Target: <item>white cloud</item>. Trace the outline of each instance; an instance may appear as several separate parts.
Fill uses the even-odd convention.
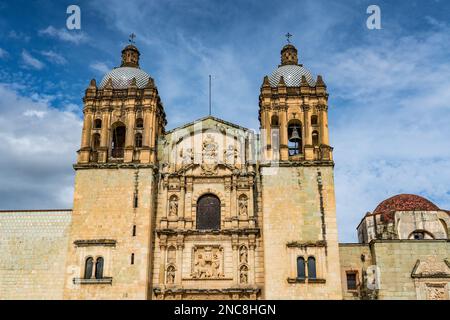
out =
[[[28,41],[32,38],[31,37],[21,32],[18,32],[14,30],[12,30],[8,33],[8,37],[11,39],[18,40],[26,42],[30,42]]]
[[[25,50],[23,50],[21,56],[22,56],[22,60],[25,65],[34,69],[39,70],[43,69],[45,65],[44,64],[44,63],[34,57],[29,53]]]
[[[53,63],[57,64],[62,65],[67,63],[67,61],[62,55],[51,50],[47,51],[41,51],[40,53],[47,58],[47,60]]]
[[[112,69],[105,64],[106,63],[100,62],[93,62],[95,63],[91,63],[89,67],[93,70],[103,75],[111,70]]]
[[[76,44],[82,43],[88,40],[88,36],[84,33],[80,31],[72,30],[68,30],[64,28],[58,29],[52,26],[48,26],[47,28],[39,31],[39,35],[49,36],[50,37],[59,39],[59,40],[68,42]]]
[[[73,170],[71,166],[74,162],[79,143],[82,122],[80,118],[72,112],[55,109],[47,102],[43,100],[37,101],[21,95],[9,86],[4,84],[0,84],[0,148],[0,165],[8,170],[0,170],[0,181],[8,181],[0,185],[0,201],[2,209],[6,209],[71,208],[72,204],[73,182]]]
[[[1,48],[0,49],[0,59],[4,59],[5,58],[9,55],[7,51]]]

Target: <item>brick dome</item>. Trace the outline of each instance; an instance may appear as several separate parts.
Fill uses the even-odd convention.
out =
[[[435,204],[428,200],[420,196],[412,194],[400,194],[387,199],[381,202],[372,213],[375,215],[381,214],[384,221],[385,220],[392,220],[394,216],[394,212],[399,211],[436,211],[440,210]]]

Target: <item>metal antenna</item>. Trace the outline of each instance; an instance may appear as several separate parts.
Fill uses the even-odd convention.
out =
[[[209,75],[209,114],[211,117],[211,75]]]

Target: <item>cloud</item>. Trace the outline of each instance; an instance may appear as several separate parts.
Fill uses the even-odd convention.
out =
[[[87,41],[88,40],[88,36],[84,33],[80,31],[72,30],[70,31],[64,28],[58,29],[52,26],[48,26],[47,28],[39,31],[39,35],[43,36],[47,36],[75,44],[79,44]]]
[[[110,71],[112,69],[104,63],[102,62],[93,62],[95,63],[91,63],[89,66],[91,69],[103,75]]]
[[[0,49],[0,59],[4,59],[5,58],[9,56],[7,55],[9,55],[7,51],[1,48]]]
[[[63,65],[67,63],[67,61],[62,55],[50,50],[48,51],[41,51],[40,53],[47,58],[47,60],[51,62],[56,64]]]
[[[21,55],[23,63],[26,65],[24,66],[30,67],[37,70],[40,70],[44,68],[44,63],[34,57],[25,50],[23,50]]]
[[[18,40],[26,42],[29,42],[31,38],[31,37],[21,32],[18,32],[14,30],[12,30],[8,33],[8,37],[11,39]]]
[[[37,100],[21,95],[9,85],[0,84],[0,148],[0,165],[9,170],[0,170],[0,181],[8,181],[0,185],[0,202],[3,209],[25,209],[72,208],[73,180],[73,171],[71,164],[75,162],[76,151],[79,146],[79,137],[82,125],[81,119],[75,114],[69,111],[56,109],[44,100]]]

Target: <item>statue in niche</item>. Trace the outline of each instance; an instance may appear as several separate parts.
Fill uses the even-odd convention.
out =
[[[212,276],[214,277],[218,277],[220,273],[220,268],[221,264],[220,259],[217,253],[215,253],[213,254],[212,265]]]
[[[217,173],[217,169],[218,163],[217,154],[218,144],[214,140],[213,136],[211,134],[207,134],[206,138],[203,140],[202,147],[202,162],[201,166],[204,175],[213,175]]]
[[[178,212],[178,200],[176,196],[172,196],[169,201],[169,215],[170,217],[174,217],[177,216]]]
[[[175,268],[173,266],[169,266],[167,269],[167,281],[166,279],[167,284],[174,284],[175,280]]]
[[[248,204],[247,197],[244,195],[242,195],[239,199],[239,216],[243,216],[241,217],[247,216],[248,212]]]
[[[247,284],[248,282],[248,270],[247,266],[243,265],[240,269],[240,283],[243,284]]]
[[[247,249],[245,246],[243,246],[240,251],[240,263],[247,263],[248,258],[248,254]]]

